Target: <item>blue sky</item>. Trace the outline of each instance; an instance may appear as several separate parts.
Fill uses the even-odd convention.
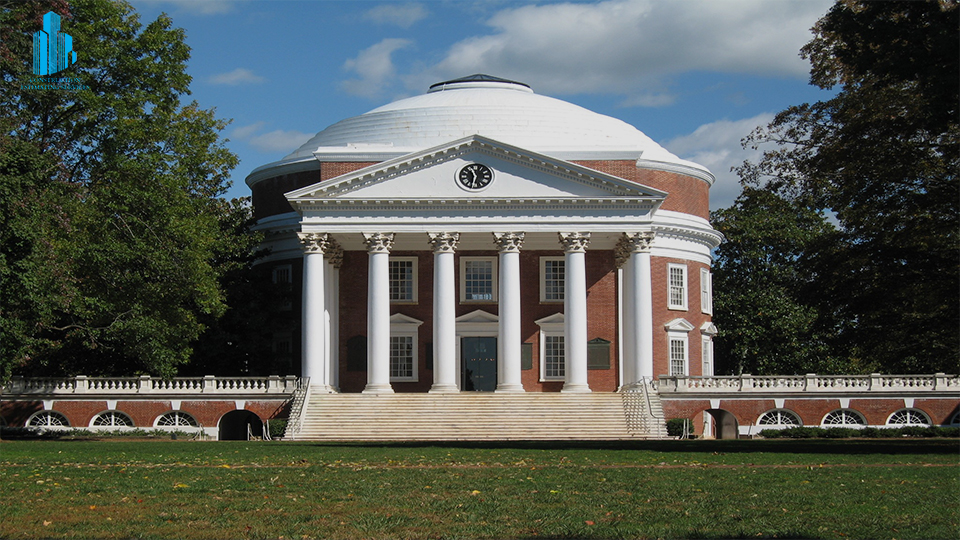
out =
[[[503,0],[368,1],[290,0],[131,0],[145,23],[165,12],[185,31],[191,49],[192,98],[232,123],[225,131],[229,148],[241,158],[228,196],[250,195],[243,179],[256,167],[283,158],[317,132],[338,121],[403,97],[424,93],[432,83],[480,72],[529,83],[536,92],[565,100],[630,123],[675,154],[707,166],[719,178],[711,193],[713,209],[730,205],[739,190],[736,176],[728,170],[757,154],[740,149],[740,139],[790,105],[824,99],[828,94],[808,85],[809,64],[799,57],[799,50],[812,36],[809,29],[830,8],[830,0],[611,0],[595,2],[567,2]]]

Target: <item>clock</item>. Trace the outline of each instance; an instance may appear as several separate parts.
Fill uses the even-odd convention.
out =
[[[471,163],[461,168],[458,173],[457,179],[461,186],[469,190],[477,190],[482,189],[489,185],[493,179],[493,172],[488,166],[477,163]]]

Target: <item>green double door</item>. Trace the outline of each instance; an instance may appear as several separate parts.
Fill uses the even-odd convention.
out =
[[[461,342],[461,391],[495,391],[497,386],[497,337],[462,337]]]

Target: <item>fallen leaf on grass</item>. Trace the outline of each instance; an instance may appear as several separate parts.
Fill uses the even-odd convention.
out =
[[[586,525],[591,526],[595,525],[595,522],[590,520],[586,520],[585,523]]]

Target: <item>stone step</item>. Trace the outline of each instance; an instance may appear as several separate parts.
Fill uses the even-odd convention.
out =
[[[288,433],[287,439],[306,440],[383,440],[412,441],[471,440],[480,441],[503,440],[615,440],[660,437],[658,424],[662,424],[662,412],[658,419],[647,418],[646,401],[622,394],[606,393],[574,394],[546,393],[497,394],[493,393],[419,394],[334,394],[312,393],[303,406],[302,425],[299,431]]]

